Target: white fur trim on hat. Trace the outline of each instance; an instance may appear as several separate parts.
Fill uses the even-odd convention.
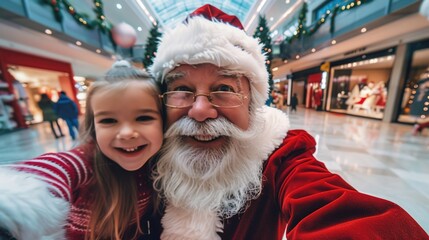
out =
[[[7,230],[18,240],[35,239],[46,240],[50,239],[54,240],[65,239],[65,232],[64,228],[69,210],[69,203],[63,199],[55,196],[49,191],[49,184],[37,179],[32,175],[24,172],[20,172],[10,168],[4,167],[0,167],[0,227]]]
[[[215,21],[211,21],[201,16],[197,16],[189,19],[186,23],[178,24],[175,28],[165,31],[161,39],[153,65],[151,67],[151,71],[158,81],[162,82],[166,74],[181,64],[189,64],[193,65],[205,63],[209,63],[224,68],[244,74],[250,80],[252,97],[251,104],[256,108],[263,106],[268,96],[268,74],[265,63],[265,57],[262,53],[262,48],[257,39],[247,35],[244,31],[226,23]]]

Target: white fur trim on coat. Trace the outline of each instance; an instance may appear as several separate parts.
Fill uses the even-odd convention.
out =
[[[162,224],[164,228],[161,237],[162,240],[220,240],[220,238],[217,234],[217,232],[222,232],[223,225],[220,220],[215,213],[202,212],[198,212],[186,209],[178,208],[168,205],[165,211],[165,215],[162,219]]]
[[[261,160],[265,161],[273,152],[277,148],[278,148],[285,138],[290,127],[289,119],[287,115],[282,111],[278,109],[271,107],[265,106],[257,110],[257,116],[263,120],[263,126],[260,126],[261,131],[254,141],[254,146],[257,146],[261,154]]]
[[[50,239],[54,240],[65,239],[65,233],[64,228],[69,210],[69,203],[63,199],[54,196],[48,189],[49,185],[42,181],[37,179],[32,175],[24,172],[20,172],[10,168],[4,167],[0,167],[0,227],[7,230],[18,240],[26,240],[31,239],[37,240],[42,239],[46,240]]]
[[[268,96],[268,74],[265,64],[265,57],[262,53],[262,48],[257,39],[247,35],[244,31],[227,23],[212,21],[200,16],[197,16],[187,20],[189,22],[179,24],[173,29],[165,31],[161,39],[154,62],[150,69],[158,81],[162,82],[166,74],[181,64],[189,64],[193,65],[205,63],[209,63],[221,67],[244,74],[250,80],[252,96],[252,105],[256,108],[263,106]]]

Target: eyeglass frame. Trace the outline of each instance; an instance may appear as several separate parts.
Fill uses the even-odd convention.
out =
[[[244,102],[244,99],[248,99],[248,96],[245,95],[240,93],[221,91],[215,91],[207,93],[199,93],[197,94],[191,91],[168,91],[164,93],[159,95],[159,97],[164,105],[170,108],[181,109],[191,107],[196,100],[197,96],[206,96],[211,105],[217,108],[234,108],[242,106]],[[165,103],[164,96],[164,95],[168,94],[172,94],[170,93],[192,93],[193,97],[193,100],[191,104],[187,106],[181,106],[183,107],[169,105]],[[211,93],[226,93],[235,95],[240,97],[240,105],[234,106],[220,106],[212,103]]]

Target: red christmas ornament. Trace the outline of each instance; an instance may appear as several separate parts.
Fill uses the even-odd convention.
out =
[[[114,26],[111,31],[112,31],[112,37],[116,44],[124,48],[128,48],[132,47],[135,43],[137,39],[137,34],[134,28],[128,24],[123,22]]]

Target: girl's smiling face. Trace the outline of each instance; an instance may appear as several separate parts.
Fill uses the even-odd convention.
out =
[[[94,112],[94,120],[96,139],[98,145],[103,154],[126,170],[133,171],[140,168],[160,149],[163,139],[163,127],[161,114],[158,102],[159,100],[149,93],[150,90],[143,83],[136,81],[132,81],[128,86],[121,90],[101,89],[95,93],[90,102],[91,108]]]

